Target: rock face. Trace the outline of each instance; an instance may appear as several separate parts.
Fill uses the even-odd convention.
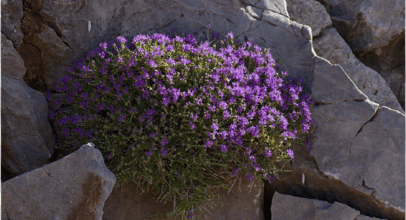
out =
[[[378,220],[378,218],[372,218],[367,216],[361,215],[359,211],[351,208],[343,204],[336,202],[332,204],[324,201],[301,198],[283,194],[275,193],[272,200],[273,205],[272,208],[272,219],[275,220],[289,219],[290,220],[304,220],[302,219],[310,220],[314,220],[318,219],[329,220],[344,219],[349,220]]]
[[[52,132],[48,119],[48,107],[44,96],[39,92],[30,88],[24,83],[23,78],[25,71],[24,63],[10,41],[2,34],[2,63],[1,67],[2,71],[2,94],[1,98],[2,106],[2,166],[5,172],[13,176],[29,171],[46,164],[53,153],[54,138]]]
[[[397,97],[396,98],[397,92],[393,91],[393,87],[388,85],[388,84],[382,76],[384,76],[382,72],[377,72],[364,64],[356,58],[350,47],[343,38],[332,24],[330,17],[326,10],[320,3],[315,0],[306,1],[300,0],[287,0],[289,14],[291,19],[303,24],[309,25],[313,31],[313,46],[317,55],[327,59],[334,64],[340,64],[340,65],[360,90],[371,100],[381,105],[390,107],[390,108],[404,112]],[[400,77],[397,82],[404,81]]]
[[[95,149],[93,142],[83,146],[77,151],[60,160],[44,166],[40,168],[24,174],[2,183],[2,219],[7,220],[20,219],[102,219],[104,202],[111,192],[116,180],[115,176],[105,166],[102,155],[99,150]]]
[[[23,15],[23,1],[21,0],[4,0],[2,1],[1,2],[1,31],[7,38],[7,39],[11,40],[16,48],[18,48],[22,42],[23,34],[21,30],[21,22]]]
[[[348,44],[353,51],[356,57],[366,65],[376,71],[385,78],[393,92],[401,103],[404,109],[404,103],[405,59],[405,2],[400,0],[389,0],[391,1],[381,0],[374,1],[368,0],[346,1],[324,0],[318,0],[325,6],[333,21],[333,25]]]
[[[255,180],[251,182],[241,177],[233,178],[234,184],[230,192],[224,191],[219,191],[220,198],[213,199],[214,203],[221,206],[211,207],[207,205],[199,209],[203,215],[202,219],[213,220],[240,219],[256,219],[260,220],[264,219],[263,206],[264,190],[262,181]],[[103,219],[108,220],[144,219],[149,219],[151,215],[163,214],[171,210],[173,203],[162,203],[158,202],[158,196],[154,196],[155,192],[151,191],[141,194],[140,190],[132,183],[116,187],[106,202]],[[156,218],[159,220],[167,218]]]
[[[316,103],[311,111],[315,124],[311,135],[318,137],[308,152],[302,146],[294,145],[295,159],[287,168],[292,171],[277,176],[272,184],[266,184],[264,189],[259,185],[246,197],[225,196],[224,206],[209,211],[218,219],[262,219],[262,213],[257,211],[262,205],[261,197],[264,190],[264,219],[278,219],[278,204],[296,204],[290,209],[297,209],[291,219],[307,216],[325,219],[342,215],[344,219],[405,219],[405,115],[396,99],[404,95],[404,85],[400,82],[404,77],[404,4],[399,0],[378,0],[373,4],[368,0],[343,1],[327,0],[274,0],[214,0],[192,1],[186,0],[110,1],[106,0],[98,1],[88,0],[69,2],[61,0],[43,0],[32,9],[43,24],[34,31],[29,43],[37,52],[48,87],[67,73],[65,69],[83,56],[85,52],[95,48],[99,43],[112,40],[119,35],[131,38],[138,34],[171,33],[172,29],[193,34],[200,40],[205,40],[207,24],[211,24],[210,35],[215,32],[223,37],[232,30],[236,41],[243,42],[249,38],[260,46],[268,48],[276,62],[281,61],[278,72],[285,71],[293,78],[304,78],[306,91],[310,92]],[[6,38],[18,42],[18,37],[9,35],[8,29],[2,29],[2,136],[2,168],[14,174],[19,174],[36,168],[45,164],[52,153],[52,134],[46,114],[48,108],[43,95],[27,87],[22,80],[25,71],[24,63]],[[72,170],[80,170],[89,165],[102,163],[100,154],[96,159],[79,161],[67,166],[70,157],[14,178],[3,185],[16,181],[19,186],[31,190],[27,177],[36,186],[34,195],[44,195],[49,188],[39,184],[47,181],[65,186],[52,189],[52,195],[62,206],[54,212],[50,209],[54,204],[40,205],[47,208],[43,213],[56,220],[55,213],[64,213],[60,218],[83,212],[94,203],[81,200],[81,196],[92,198],[97,195],[97,212],[92,214],[100,220],[104,201],[110,192],[115,180],[104,168],[98,173],[87,172],[76,177]],[[124,219],[161,213],[172,207],[149,201],[149,194],[139,195],[133,186],[116,188],[106,202],[103,219]],[[33,205],[4,205],[9,217],[23,213],[34,217],[42,215],[35,208],[31,210],[38,200],[31,200]],[[96,189],[92,195],[81,193],[87,178],[93,178]],[[307,200],[298,200],[295,196],[327,201],[331,204]],[[18,1],[3,1],[1,5],[18,5]],[[104,177],[106,181],[106,189],[97,185]],[[46,175],[48,167],[55,167],[56,172]],[[17,26],[20,19],[18,11],[17,18],[12,18]],[[301,213],[297,202],[304,203]],[[244,209],[241,205],[250,203],[250,208]],[[381,78],[392,79],[388,84]],[[10,13],[2,9],[2,15]],[[292,195],[281,198],[281,194]]]

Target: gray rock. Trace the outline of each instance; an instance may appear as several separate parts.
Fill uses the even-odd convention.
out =
[[[18,48],[22,42],[23,34],[21,30],[21,22],[23,15],[23,4],[22,0],[2,0],[1,3],[1,33],[5,35],[7,38],[13,42],[15,48]]]
[[[103,157],[99,150],[95,149],[93,142],[83,146],[77,151],[57,161],[2,183],[2,219],[102,219],[104,202],[110,194],[115,183],[116,179],[112,172],[108,170],[104,163]]]
[[[48,119],[48,106],[44,96],[39,92],[32,89],[26,85],[22,79],[25,73],[25,69],[23,61],[16,51],[12,46],[12,43],[2,34],[2,75],[1,86],[2,94],[1,98],[2,122],[2,166],[6,172],[13,176],[32,170],[47,163],[53,153],[54,138],[52,132]]]
[[[404,109],[404,95],[400,92],[404,86],[405,66],[405,48],[404,44],[405,34],[405,2],[401,0],[373,0],[342,1],[328,0],[319,0],[326,8],[332,19],[334,26],[350,47],[357,58],[367,66],[373,69],[383,76],[398,99]]]
[[[339,64],[362,92],[371,100],[383,106],[387,106],[396,110],[403,111],[396,97],[391,90],[387,82],[383,79],[381,75],[372,69],[366,66],[355,57],[350,48],[342,37],[338,33],[335,28],[324,28],[321,35],[313,40],[314,51],[320,56],[328,60],[333,64]]]
[[[273,11],[271,12],[277,13],[286,17],[289,18],[289,15],[288,15],[286,3],[283,1],[261,0],[257,0],[259,1],[255,1],[254,6],[257,8],[268,10]]]
[[[332,22],[329,15],[324,7],[320,3],[315,0],[287,0],[286,2],[289,15],[290,19],[298,22],[298,23],[307,25],[311,27],[312,31],[312,36],[315,37],[319,35],[322,29],[332,26]]]
[[[312,65],[304,61],[313,55],[310,49],[311,47],[310,36],[307,28],[296,22],[291,22],[287,16],[286,5],[283,0],[273,1],[263,1],[264,5],[272,5],[280,11],[274,13],[275,19],[270,18],[272,12],[268,10],[267,22],[255,19],[245,10],[245,6],[237,1],[230,2],[216,1],[187,1],[171,2],[158,0],[141,2],[142,3],[116,1],[112,2],[103,1],[96,4],[91,1],[78,2],[67,5],[62,1],[56,1],[44,0],[42,4],[41,15],[53,23],[61,40],[72,48],[71,57],[76,60],[82,57],[84,52],[96,48],[99,43],[112,40],[118,35],[133,37],[138,34],[151,34],[157,32],[170,34],[172,29],[177,29],[181,32],[192,33],[201,38],[206,37],[206,28],[208,24],[212,24],[212,30],[223,36],[232,31],[237,41],[243,42],[246,37],[252,39],[262,46],[270,48],[275,60],[284,60],[280,70],[289,72],[294,76],[308,77],[311,73]],[[63,57],[69,57],[68,51],[61,51],[59,55]],[[272,26],[269,22],[277,22],[280,27]],[[289,62],[298,58],[304,62]],[[64,64],[59,68],[63,69],[70,65]],[[88,29],[89,20],[91,28],[90,33]],[[44,73],[48,76],[53,73]],[[304,47],[310,48],[305,51]],[[254,4],[263,4],[258,2]]]
[[[275,220],[289,219],[290,220],[314,220],[318,219],[329,220],[343,219],[347,220],[374,219],[378,218],[370,218],[364,215],[360,215],[360,211],[351,208],[339,202],[335,202],[332,204],[323,201],[303,198],[287,195],[281,194],[276,192],[273,197],[272,202],[272,206],[271,210],[272,214],[272,219]]]
[[[405,31],[405,27],[404,18],[405,2],[400,0],[368,0],[346,1],[325,0],[329,5],[329,13],[334,23],[337,24],[338,31],[346,40],[354,51],[372,51],[386,45],[397,35]]]
[[[372,119],[365,123],[357,134],[351,141],[349,147],[349,156],[347,160],[337,167],[339,173],[342,173],[342,181],[360,191],[371,192],[378,199],[393,207],[398,207],[405,211],[405,174],[405,116],[404,114],[386,107],[380,107]],[[389,180],[391,184],[387,184]]]
[[[316,61],[314,73],[314,79],[312,83],[312,92],[311,90],[312,97],[316,102],[323,103],[328,103],[344,101],[349,100],[366,100],[367,98],[354,84],[353,82],[343,70],[340,65],[332,65],[326,60],[317,56],[315,59]]]
[[[386,203],[391,207],[399,207],[404,213],[404,177],[404,149],[405,145],[404,140],[404,114],[386,107],[380,107],[377,112],[378,105],[370,102],[360,102],[350,101],[326,105],[317,106],[312,109],[312,114],[315,121],[316,127],[314,134],[318,138],[310,152],[314,157],[317,162],[320,171],[333,178],[338,179],[349,186],[368,195],[373,196],[380,201]],[[392,184],[387,184],[388,180]]]
[[[52,28],[45,26],[44,30],[40,33],[36,33],[34,36],[34,45],[40,49],[41,53],[42,65],[44,69],[44,79],[46,84],[48,88],[52,88],[53,84],[58,82],[65,74],[66,66],[69,65],[71,60],[70,55],[72,51],[58,36],[56,32]]]

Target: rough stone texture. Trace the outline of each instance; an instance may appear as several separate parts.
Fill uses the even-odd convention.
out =
[[[273,205],[271,210],[272,214],[272,220],[280,220],[284,219],[295,220],[304,220],[302,219],[311,220],[319,220],[317,219],[330,220],[342,219],[349,220],[357,220],[378,219],[376,218],[371,218],[367,216],[361,215],[359,211],[351,208],[341,203],[336,202],[332,204],[324,201],[303,198],[286,195],[278,193],[275,193],[272,200]]]
[[[401,0],[365,0],[347,1],[325,0],[318,0],[325,6],[333,21],[333,25],[349,45],[357,58],[367,66],[373,69],[383,76],[390,86],[393,92],[397,97],[403,108],[404,108],[405,53],[405,2]]]
[[[378,103],[378,104],[389,107],[396,110],[403,111],[403,110],[397,98],[399,89],[391,90],[395,85],[389,86],[387,82],[374,70],[366,66],[356,58],[350,48],[334,27],[331,27],[332,23],[330,17],[327,13],[325,8],[318,2],[314,0],[307,1],[299,0],[287,0],[287,6],[290,18],[300,23],[308,25],[312,28],[313,34],[313,47],[318,56],[325,58],[334,64],[339,64],[354,82],[361,91],[366,94],[370,100]],[[405,81],[400,78],[394,76],[400,76],[392,73],[391,77],[395,79],[390,80],[386,77],[385,79],[389,82],[393,82],[400,85],[398,81]]]
[[[242,219],[264,219],[264,214],[262,209],[263,205],[264,191],[262,179],[261,181],[256,180],[251,183],[250,181],[244,179],[244,176],[233,179],[234,186],[229,192],[222,190],[217,193],[222,197],[212,200],[216,204],[222,204],[222,207],[218,206],[212,208],[206,205],[202,208],[200,208],[203,214],[202,219],[213,220]],[[163,214],[171,210],[173,204],[172,202],[164,203],[157,202],[158,196],[154,196],[154,192],[151,191],[141,194],[140,190],[133,184],[124,185],[124,184],[115,188],[110,196],[107,200],[104,210],[103,220],[110,220],[143,219],[149,219],[151,215]],[[168,218],[156,218],[159,220]]]
[[[347,161],[340,166],[335,166],[342,175],[342,181],[360,191],[369,192],[378,199],[394,207],[398,207],[405,210],[405,175],[405,115],[397,111],[384,107],[380,107],[372,119],[365,123],[361,129],[350,143],[349,154]],[[329,163],[321,163],[320,167],[323,167]],[[367,165],[360,167],[359,163]]]
[[[285,1],[233,0],[198,1],[180,0],[125,1],[91,0],[68,2],[61,0],[43,0],[40,8],[35,9],[45,22],[46,27],[35,33],[36,43],[41,51],[42,64],[48,67],[46,74],[56,80],[67,72],[61,73],[76,60],[82,57],[84,52],[95,48],[99,43],[112,40],[119,35],[131,38],[138,34],[170,33],[173,28],[182,32],[195,34],[200,40],[205,38],[208,23],[212,26],[211,30],[223,36],[232,30],[236,41],[242,42],[250,38],[258,45],[269,49],[274,59],[282,62],[278,71],[287,71],[291,77],[305,77],[305,89],[311,93],[317,105],[311,110],[316,123],[313,134],[318,138],[309,152],[295,148],[295,159],[292,164],[293,172],[283,176],[272,185],[274,192],[286,191],[290,194],[297,194],[347,205],[358,210],[363,214],[388,219],[404,219],[404,175],[397,167],[404,168],[404,124],[404,114],[378,105],[370,100],[383,104],[361,88],[356,88],[357,82],[351,79],[351,68],[346,66],[333,65],[328,61],[317,56],[312,47],[312,31],[310,27],[290,19]],[[371,53],[384,56],[388,63],[376,62],[380,69],[385,69],[389,66],[393,69],[403,69],[393,54],[399,53],[395,47],[401,43],[399,37],[389,40],[388,46],[368,52],[362,56],[374,58]],[[360,15],[340,18],[330,13],[335,8],[350,4],[349,10],[358,11],[361,0],[341,2],[331,0],[335,5],[324,0],[320,0],[332,17],[333,25],[343,37],[342,31],[347,23],[344,19],[359,19]],[[129,201],[130,196],[116,203],[130,209],[123,201]],[[304,165],[299,163],[300,156],[306,157]],[[355,51],[354,55],[358,57],[363,52]],[[381,172],[380,166],[390,172]],[[53,66],[52,62],[59,62],[58,66]],[[384,138],[385,146],[378,138]],[[323,35],[322,24],[319,36]],[[358,24],[360,31],[365,30]],[[380,172],[371,172],[371,168]],[[108,209],[114,211],[119,208]]]
[[[32,170],[47,163],[53,152],[54,139],[48,119],[48,106],[44,96],[39,92],[32,89],[26,85],[22,79],[25,73],[24,62],[13,47],[11,42],[2,34],[2,78],[1,82],[2,92],[1,99],[2,121],[2,167],[4,171],[13,176]]]
[[[312,30],[312,36],[314,37],[319,36],[322,29],[332,26],[332,22],[329,15],[324,7],[320,3],[315,0],[287,0],[286,2],[289,15],[290,18],[301,24],[304,24],[310,26]]]
[[[370,100],[382,105],[403,112],[403,110],[396,97],[393,93],[388,84],[376,71],[366,66],[355,57],[350,48],[344,40],[338,33],[335,28],[327,28],[322,31],[321,35],[313,40],[314,51],[320,56],[328,60],[334,64],[339,64],[361,91],[366,94]]]
[[[368,98],[355,86],[353,82],[343,70],[340,65],[333,65],[326,60],[317,56],[315,59],[316,61],[314,73],[314,79],[312,83],[312,89],[311,93],[314,100],[319,103],[329,103],[341,101],[346,100],[364,100]]]
[[[45,75],[44,76],[45,82],[48,88],[52,88],[53,84],[58,82],[59,79],[63,77],[66,70],[65,66],[69,65],[71,60],[69,58],[72,51],[58,36],[56,32],[52,28],[45,26],[43,31],[34,35],[34,45],[40,49],[41,53],[42,67],[43,65]]]
[[[378,105],[368,100],[362,101],[355,99],[349,100],[346,94],[338,90],[333,90],[334,94],[326,93],[327,97],[336,97],[335,102],[314,106],[311,111],[315,124],[314,136],[318,138],[310,152],[314,157],[321,172],[334,176],[347,185],[374,197],[382,202],[387,202],[390,207],[398,207],[404,212],[405,203],[404,184],[405,180],[404,171],[404,151],[405,117],[403,113],[384,107],[378,109]],[[328,85],[318,79],[328,73],[327,69],[323,69],[324,74],[317,74],[319,66],[317,61],[316,64],[313,88],[319,88],[321,83]],[[313,95],[316,102],[323,103],[323,97],[316,94]]]
[[[116,180],[115,176],[108,170],[104,163],[102,155],[99,150],[95,149],[93,142],[83,146],[77,151],[67,156],[60,160],[14,178],[2,183],[2,219],[85,219],[102,219],[104,202],[111,192]]]
[[[308,27],[289,20],[287,16],[286,5],[283,0],[275,1],[253,1],[256,8],[264,9],[268,16],[265,22],[252,17],[245,9],[245,5],[238,1],[165,1],[159,0],[135,2],[111,1],[86,1],[67,4],[63,1],[44,0],[40,14],[54,26],[54,30],[65,44],[73,50],[70,56],[67,51],[60,51],[60,57],[71,57],[77,59],[83,56],[84,52],[94,48],[101,42],[110,41],[118,35],[133,37],[138,34],[151,34],[157,32],[170,34],[172,29],[177,29],[181,32],[193,33],[199,38],[205,38],[207,25],[211,24],[213,30],[223,36],[232,30],[236,39],[241,42],[247,37],[264,46],[270,47],[274,59],[285,61],[281,66],[281,71],[289,71],[292,75],[305,77],[311,75],[311,64],[299,61],[312,57],[310,36]],[[298,58],[299,62],[289,62]],[[275,26],[272,22],[277,23],[281,27]],[[270,19],[271,13],[276,19]],[[91,28],[88,32],[89,22]],[[305,46],[309,50],[303,50]],[[62,69],[69,65],[64,65]]]
[[[9,40],[11,40],[16,48],[19,47],[22,42],[23,34],[21,30],[21,20],[23,16],[23,4],[22,0],[2,0],[1,3],[1,33],[5,35]]]

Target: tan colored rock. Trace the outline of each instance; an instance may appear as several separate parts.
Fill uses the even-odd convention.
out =
[[[263,204],[264,190],[262,181],[255,180],[251,183],[243,177],[238,177],[234,183],[233,187],[229,193],[223,190],[219,191],[220,198],[213,199],[214,203],[221,206],[210,207],[204,204],[204,208],[198,208],[204,216],[199,219],[214,220],[241,219],[264,219],[263,209],[262,211]],[[134,183],[129,183],[128,185],[124,184],[115,188],[106,202],[103,218],[105,220],[148,219],[152,215],[163,214],[171,210],[173,202],[163,203],[157,202],[158,196],[154,196],[155,192],[152,190],[142,194],[141,191]],[[159,220],[163,220],[168,218],[156,218]]]

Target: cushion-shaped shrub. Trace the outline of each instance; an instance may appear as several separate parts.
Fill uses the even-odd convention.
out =
[[[283,164],[294,159],[293,152],[289,147],[292,141],[300,141],[300,135],[308,132],[312,122],[309,109],[313,103],[309,96],[303,93],[301,84],[286,78],[286,72],[277,73],[278,65],[267,50],[261,48],[249,41],[241,45],[234,44],[233,35],[229,32],[226,42],[218,40],[213,47],[208,41],[198,43],[193,35],[171,37],[161,34],[155,34],[151,36],[138,35],[130,43],[123,37],[118,37],[116,42],[100,44],[99,48],[85,55],[53,89],[66,95],[64,99],[51,98],[51,91],[47,95],[47,100],[56,103],[59,107],[51,111],[49,117],[58,125],[63,127],[63,137],[58,137],[58,147],[73,152],[76,147],[91,141],[103,153],[107,166],[116,175],[118,183],[132,181],[142,188],[149,184],[155,188],[160,201],[174,201],[174,210],[166,215],[178,218],[191,217],[205,205],[210,204],[213,190],[230,187],[230,177],[245,174],[247,179],[260,178],[272,181],[274,175],[281,171],[276,164]]]

